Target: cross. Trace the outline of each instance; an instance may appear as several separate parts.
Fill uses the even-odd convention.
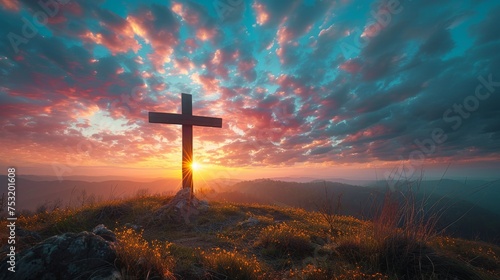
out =
[[[182,114],[177,114],[153,112],[149,112],[149,123],[179,124],[182,125],[182,189],[190,188],[191,197],[193,194],[192,164],[193,160],[193,125],[198,126],[215,127],[222,128],[222,118],[217,118],[197,116],[192,116],[192,96],[189,94],[182,93]]]

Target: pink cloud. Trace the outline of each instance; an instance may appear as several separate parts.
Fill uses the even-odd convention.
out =
[[[214,52],[214,53],[213,57],[210,62],[209,65],[209,71],[212,72],[217,75],[221,76],[226,79],[228,78],[228,70],[226,66],[227,59],[228,55],[224,52],[219,49]]]
[[[277,35],[277,40],[280,45],[281,46],[290,41],[294,38],[294,35],[292,31],[290,30],[285,26],[281,26],[278,30]]]
[[[266,88],[262,87],[256,87],[255,90],[255,92],[261,95],[267,92],[268,90]]]
[[[238,65],[238,70],[242,75],[244,77],[246,81],[251,82],[255,80],[256,78],[256,73],[255,68],[256,64],[256,60],[252,59],[253,60],[244,60],[239,62]]]
[[[175,71],[181,74],[186,75],[194,68],[194,64],[186,57],[181,57],[183,58],[175,58],[174,61],[174,65]]]
[[[382,136],[391,132],[390,128],[387,127],[383,125],[376,125],[374,126],[364,130],[359,131],[356,133],[352,135],[348,135],[348,136],[344,138],[343,142],[348,143],[355,142],[364,139],[370,139],[375,138],[379,136]]]
[[[189,7],[178,2],[174,2],[171,8],[173,12],[181,17],[183,21],[184,21],[190,25],[195,26],[199,25],[200,19],[200,15],[193,10],[188,8]]]
[[[231,52],[221,49],[217,49],[214,53],[211,59],[205,63],[208,73],[214,74],[219,76],[226,80],[227,80],[229,76],[229,72],[228,67],[235,64],[239,57],[239,51],[235,51]]]
[[[0,2],[1,6],[8,10],[13,11],[19,11],[20,8],[19,3],[21,2],[14,0],[0,0]]]
[[[369,37],[371,38],[377,36],[380,32],[383,27],[382,25],[376,22],[370,25],[367,25],[364,29],[363,34],[362,32],[361,37]]]
[[[313,88],[302,83],[301,81],[294,77],[289,75],[281,74],[276,80],[276,82],[280,87],[277,91],[279,94],[284,96],[290,93],[294,93],[295,95],[304,96],[308,96],[314,93],[314,89]]]
[[[64,8],[64,11],[66,11],[71,14],[75,16],[82,16],[84,12],[82,7],[81,6],[78,2],[69,2],[62,7],[60,8]]]
[[[200,27],[196,32],[196,36],[199,40],[204,41],[214,40],[218,35],[218,33],[217,29],[213,28],[206,28]]]
[[[176,14],[181,17],[183,21],[193,28],[197,39],[201,41],[211,41],[215,43],[215,41],[220,35],[218,30],[221,26],[214,26],[213,24],[209,24],[210,20],[207,12],[203,6],[193,3],[188,4],[186,3],[182,4],[178,2],[174,2],[171,9]]]
[[[210,95],[214,94],[218,92],[219,86],[219,82],[216,78],[208,76],[209,75],[200,75],[197,73],[195,73],[191,75],[191,79],[195,82],[201,85],[206,94]]]
[[[269,19],[269,15],[265,8],[262,4],[254,3],[252,6],[256,14],[256,20],[257,24],[262,25],[264,25]]]
[[[178,32],[179,26],[175,23],[162,24],[165,26],[160,26],[157,22],[164,20],[160,18],[155,18],[160,15],[155,15],[149,10],[144,10],[135,15],[130,15],[126,18],[135,34],[143,38],[146,42],[150,44],[153,49],[153,53],[147,54],[156,71],[160,73],[165,73],[164,64],[171,61],[171,56],[174,52],[174,48],[178,43]],[[170,12],[170,10],[162,10],[161,12],[166,14]]]
[[[195,51],[199,46],[196,42],[196,40],[192,38],[189,38],[185,40],[184,44],[184,48],[187,52],[191,53]]]
[[[362,65],[356,60],[351,60],[348,60],[340,65],[339,68],[343,70],[352,74],[355,74],[360,72],[362,68]]]
[[[277,48],[276,51],[276,53],[280,60],[280,62],[282,65],[285,64],[285,58],[284,49],[282,48]]]
[[[131,50],[136,53],[142,48],[138,41],[134,39],[133,34],[127,36],[127,32],[115,32],[118,30],[114,30],[114,31],[106,34],[98,33],[95,34],[89,31],[82,36],[82,40],[89,42],[89,41],[100,45],[104,45],[112,54],[125,53]]]

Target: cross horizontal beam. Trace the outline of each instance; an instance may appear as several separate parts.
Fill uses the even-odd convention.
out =
[[[176,124],[183,125],[190,125],[210,127],[217,127],[222,128],[222,118],[216,118],[208,117],[196,116],[181,114],[163,113],[153,112],[149,112],[149,122],[152,123]]]
[[[178,114],[154,112],[149,112],[149,122],[152,123],[175,124],[182,125],[182,187],[190,189],[191,197],[193,194],[193,181],[192,174],[193,152],[193,126],[217,127],[222,128],[222,119],[209,117],[197,116],[192,116],[192,96],[189,94],[182,93],[181,102],[182,100],[182,113]]]

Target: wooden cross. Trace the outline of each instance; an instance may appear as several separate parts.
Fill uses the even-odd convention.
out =
[[[222,118],[217,118],[197,116],[192,116],[192,96],[189,94],[182,93],[182,114],[161,113],[155,112],[149,112],[149,123],[179,124],[182,125],[182,189],[189,188],[191,196],[193,195],[192,162],[193,164],[193,125],[197,126],[216,127],[222,128]]]

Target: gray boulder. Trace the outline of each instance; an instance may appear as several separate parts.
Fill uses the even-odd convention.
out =
[[[92,232],[97,235],[108,241],[113,243],[117,241],[115,233],[107,228],[105,225],[101,224],[100,224],[94,228]]]
[[[93,230],[97,233],[82,232],[78,233],[67,233],[51,237],[36,245],[16,255],[16,261],[15,272],[8,271],[8,265],[6,259],[0,263],[0,279],[47,280],[56,279],[69,279],[116,280],[121,279],[121,275],[114,265],[116,254],[113,241],[114,233],[103,226],[100,225]],[[97,234],[103,234],[104,238]]]

